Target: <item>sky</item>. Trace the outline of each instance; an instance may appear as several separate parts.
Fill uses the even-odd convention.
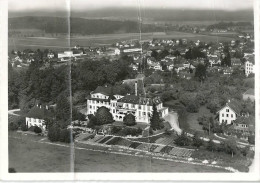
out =
[[[164,8],[171,9],[169,8],[176,9],[208,9],[223,10],[232,11],[244,9],[253,9],[253,0],[9,0],[9,11],[18,11],[16,12],[29,11],[43,10],[50,11],[62,11],[70,8],[75,11],[94,10],[106,8],[138,8],[140,5],[140,8],[157,8],[161,9]]]

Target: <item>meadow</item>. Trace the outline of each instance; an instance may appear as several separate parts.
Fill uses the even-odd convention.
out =
[[[34,37],[32,36],[24,37],[10,36],[8,40],[8,45],[9,51],[14,50],[23,50],[28,48],[33,49],[50,49],[58,51],[64,50],[77,45],[84,46],[82,47],[95,46],[109,45],[115,43],[119,41],[134,40],[140,40],[140,33],[125,33],[123,34],[109,34],[95,35],[81,36],[77,35],[73,36],[69,39],[67,37],[59,35],[57,36],[47,34],[43,36],[38,35]],[[175,32],[169,32],[141,33],[141,41],[148,40],[152,40],[153,38],[164,39],[181,39],[181,38],[195,41],[199,40],[204,42],[208,42],[231,41],[233,36],[228,37],[219,35],[206,35],[181,32],[173,31]]]
[[[114,154],[103,151],[105,147],[94,147],[101,151],[86,150],[94,148],[93,146],[82,144],[80,149],[75,149],[74,166],[71,166],[71,150],[67,144],[62,144],[59,146],[54,144],[40,143],[42,137],[18,134],[15,132],[13,133],[9,133],[9,167],[13,168],[18,172],[68,172],[72,171],[79,172],[227,172],[226,170],[212,167],[175,162],[153,159],[149,157],[139,157],[127,155]]]

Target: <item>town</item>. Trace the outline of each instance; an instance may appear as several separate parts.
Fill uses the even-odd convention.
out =
[[[212,34],[233,32],[232,36],[216,42],[200,40],[192,40],[184,36],[178,39],[162,38],[156,38],[145,40],[131,39],[119,41],[99,46],[84,46],[76,45],[70,49],[57,50],[53,49],[40,49],[36,47],[34,49],[10,50],[8,60],[8,85],[9,131],[30,135],[34,138],[41,138],[42,142],[74,143],[78,147],[92,146],[105,152],[118,152],[136,156],[153,156],[153,158],[161,158],[218,168],[224,171],[238,172],[248,172],[254,156],[255,130],[255,102],[254,85],[255,63],[254,36],[252,32],[247,32],[242,28],[250,25],[221,23],[205,27],[189,26],[173,27],[179,31],[188,32],[195,34]]]

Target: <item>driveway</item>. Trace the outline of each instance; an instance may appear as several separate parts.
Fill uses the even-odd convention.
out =
[[[164,119],[169,122],[172,128],[173,129],[179,134],[181,134],[182,131],[179,127],[178,116],[177,112],[170,112],[166,117],[165,115]]]

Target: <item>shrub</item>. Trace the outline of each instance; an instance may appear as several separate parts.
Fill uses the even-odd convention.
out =
[[[248,138],[248,142],[251,144],[255,144],[255,135],[250,135]]]
[[[9,122],[8,129],[8,130],[13,131],[17,130],[18,129],[18,125],[15,123],[11,122],[10,124]]]
[[[123,120],[124,124],[128,126],[132,126],[136,124],[136,120],[134,115],[132,114],[128,114],[124,116]]]
[[[38,134],[41,133],[42,133],[42,129],[40,127],[36,126],[34,128],[34,132]]]
[[[61,131],[60,129],[59,141],[62,142],[68,143],[72,142],[72,140],[71,131],[67,129],[62,129]]]
[[[190,144],[190,140],[186,135],[184,131],[183,131],[181,135],[177,135],[179,136],[175,139],[175,143],[180,146],[188,146]]]
[[[193,113],[197,113],[199,108],[198,103],[195,101],[190,101],[187,106],[186,108],[187,112]]]

